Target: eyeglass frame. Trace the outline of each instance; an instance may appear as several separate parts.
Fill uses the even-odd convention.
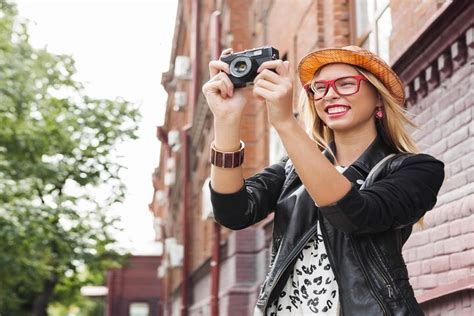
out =
[[[355,75],[353,76],[345,76],[341,77],[331,80],[325,80],[311,81],[305,84],[303,87],[307,93],[312,93],[313,95],[313,100],[318,101],[324,98],[328,92],[330,87],[334,88],[333,89],[338,95],[343,96],[348,96],[353,95],[359,92],[360,88],[360,81],[367,81],[368,83],[368,79],[362,75]],[[357,88],[355,92],[347,94],[341,93],[337,90],[337,88],[335,84],[335,81],[342,79],[346,79],[344,78],[353,78],[357,80]],[[315,83],[324,83],[325,85],[325,90],[323,94],[320,98],[314,98],[315,93],[313,89],[313,84]]]

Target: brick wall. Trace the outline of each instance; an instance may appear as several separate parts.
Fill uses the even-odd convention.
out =
[[[474,314],[472,303],[474,300],[474,296],[472,291],[464,291],[464,292],[452,294],[448,295],[437,300],[423,305],[425,311],[427,315],[435,315],[470,316]]]
[[[432,0],[428,1],[424,0],[412,0],[408,1],[404,0],[390,0],[391,15],[392,21],[392,30],[390,40],[390,54],[392,61],[398,57],[420,36],[422,31],[433,22],[433,18],[440,12],[438,11],[448,0]]]
[[[148,303],[149,307],[150,313],[154,315],[162,315],[163,308],[162,295],[162,285],[155,279],[157,268],[161,262],[161,257],[157,256],[132,256],[125,267],[118,269],[112,269],[108,270],[107,277],[108,297],[107,295],[108,316],[128,316],[130,304],[136,302]]]
[[[422,151],[432,155],[445,162],[445,181],[439,193],[436,207],[425,216],[423,225],[418,225],[404,247],[404,254],[413,288],[427,315],[469,315],[474,313],[474,302],[471,291],[474,272],[474,160],[472,156],[474,151],[473,94],[474,71],[472,64],[474,59],[473,28],[468,26],[470,22],[462,15],[471,16],[472,4],[459,9],[459,13],[443,14],[447,10],[455,11],[448,3],[412,1],[405,7],[406,1],[391,1],[393,28],[391,42],[391,51],[398,52],[399,71],[407,86],[406,90],[408,98],[407,107],[419,129],[412,130],[412,134]],[[416,40],[421,45],[420,52],[406,52],[402,58],[400,53],[407,49],[407,44]],[[426,37],[431,37],[430,43],[426,44]],[[403,59],[410,59],[410,63],[404,62]],[[404,25],[400,21],[408,21]]]
[[[221,248],[222,260],[221,264],[220,287],[220,311],[222,315],[249,315],[251,314],[257,298],[259,281],[265,276],[268,261],[267,258],[268,252],[262,230],[255,228],[251,228],[236,232],[229,235],[226,245]],[[192,283],[192,289],[193,302],[189,310],[189,315],[210,315],[210,300],[209,291],[211,282],[209,271],[205,271],[195,278]]]

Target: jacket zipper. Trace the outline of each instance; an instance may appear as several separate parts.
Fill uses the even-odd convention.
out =
[[[382,299],[377,292],[373,284],[373,283],[369,277],[360,257],[360,255],[358,251],[358,249],[354,248],[354,252],[357,257],[360,264],[361,269],[363,272],[365,277],[369,284],[371,288],[371,292],[372,292],[374,296],[382,310],[384,315],[390,315],[389,311],[387,311]],[[353,244],[355,244],[355,242],[352,236],[350,236],[350,239]]]
[[[298,244],[298,246],[294,248],[292,253],[288,256],[286,261],[284,261],[282,267],[279,271],[279,272],[274,279],[274,281],[271,287],[268,292],[268,296],[269,297],[265,298],[265,302],[263,310],[265,314],[265,312],[268,304],[268,300],[275,286],[279,281],[283,273],[287,268],[288,266],[299,253],[306,243],[316,231],[317,230],[317,226],[315,226],[305,234],[302,238]]]
[[[380,262],[379,261],[377,257],[378,257],[376,253],[375,246],[371,240],[370,241],[370,247],[368,247],[370,251],[374,261],[376,269],[376,273],[383,279],[388,292],[388,297],[391,298],[393,297],[393,290],[391,285],[389,281],[389,277],[385,274]]]

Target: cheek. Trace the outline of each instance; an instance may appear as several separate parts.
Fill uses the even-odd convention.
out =
[[[367,93],[365,94],[361,94],[356,97],[350,98],[352,97],[348,97],[348,99],[354,108],[357,109],[357,112],[367,114],[371,114],[375,112],[377,105],[378,100],[376,96],[375,96],[371,93]]]
[[[374,91],[368,87],[364,87],[364,89],[361,89],[361,99],[364,100],[365,107],[366,107],[368,111],[375,111],[375,110],[378,105],[378,94]]]
[[[315,102],[315,108],[318,116],[321,117],[325,114],[324,107],[322,103],[320,102]]]

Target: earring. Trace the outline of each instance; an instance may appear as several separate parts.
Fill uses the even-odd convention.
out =
[[[384,115],[382,111],[382,108],[380,107],[378,107],[375,113],[375,118],[380,120],[381,119],[382,119]]]

